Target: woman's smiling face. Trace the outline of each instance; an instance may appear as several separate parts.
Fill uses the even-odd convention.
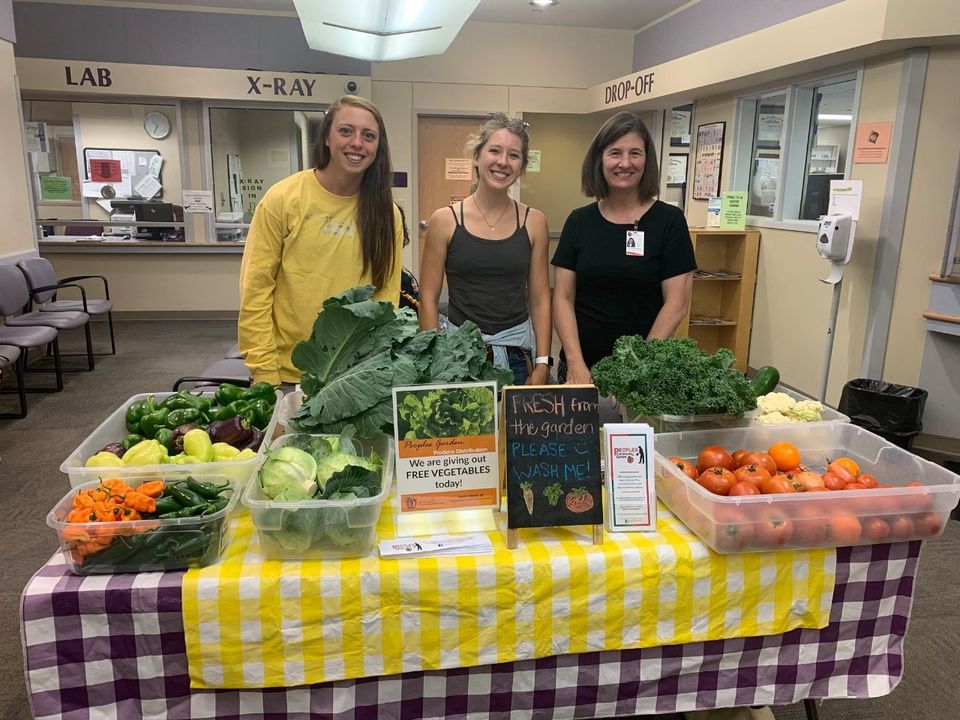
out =
[[[330,155],[330,165],[349,175],[362,175],[373,163],[377,154],[380,133],[376,118],[368,110],[355,106],[345,105],[336,111],[326,142]]]
[[[523,169],[523,148],[521,138],[506,128],[495,131],[491,134],[480,151],[475,163],[478,174],[479,182],[497,190],[507,189],[519,179]]]
[[[638,189],[645,170],[646,155],[644,141],[638,133],[632,132],[621,137],[603,149],[602,160],[603,175],[610,191],[620,191],[634,189]]]

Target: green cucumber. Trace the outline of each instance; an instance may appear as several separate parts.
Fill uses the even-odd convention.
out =
[[[750,382],[751,386],[758,397],[769,393],[775,390],[780,380],[780,373],[775,367],[769,366],[763,366],[757,370]]]

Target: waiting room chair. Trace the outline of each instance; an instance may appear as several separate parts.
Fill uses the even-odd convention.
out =
[[[179,378],[173,386],[175,392],[179,390],[181,385],[186,384],[196,387],[215,385],[222,383],[230,383],[242,387],[249,387],[251,383],[251,376],[249,370],[242,359],[233,359],[227,358],[214,363],[197,376],[188,376]]]
[[[4,317],[4,327],[0,329],[0,343],[16,345],[22,349],[48,344],[52,347],[55,357],[58,390],[62,388],[62,371],[57,331],[83,328],[85,332],[88,370],[94,370],[94,357],[92,351],[92,341],[89,324],[90,316],[83,312],[51,312],[27,311],[31,302],[31,294],[25,277],[19,268],[11,265],[0,265],[0,317]],[[52,332],[52,337],[42,343],[33,343],[33,339],[38,336],[37,328],[49,328]],[[86,302],[85,294],[81,289],[84,304]]]
[[[83,311],[92,316],[106,315],[108,321],[112,356],[116,354],[114,327],[112,317],[112,306],[107,279],[102,275],[84,275],[58,278],[51,262],[44,258],[33,258],[21,261],[18,265],[25,276],[41,312]],[[83,294],[84,289],[78,284],[80,280],[99,279],[103,283],[104,298],[87,298],[79,300],[57,300],[57,291],[66,288],[80,288]]]
[[[26,355],[21,352],[20,348],[12,345],[0,345],[0,386],[2,386],[4,378],[3,372],[4,368],[12,368],[17,382],[17,393],[19,397],[19,413],[0,413],[0,418],[4,419],[17,418],[24,418],[27,414],[27,408],[26,395],[24,383],[23,366],[21,362],[21,356],[25,364]],[[5,395],[9,390],[1,390]]]
[[[243,356],[240,352],[238,344],[234,344],[230,349],[225,356],[226,359],[242,359]]]

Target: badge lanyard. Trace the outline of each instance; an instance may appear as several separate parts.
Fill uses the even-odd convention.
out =
[[[628,256],[642,257],[644,254],[644,232],[639,230],[639,226],[640,220],[635,221],[633,230],[626,230],[625,253]]]

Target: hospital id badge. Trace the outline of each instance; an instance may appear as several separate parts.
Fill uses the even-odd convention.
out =
[[[644,256],[644,232],[636,230],[628,230],[626,233],[626,246],[625,251],[627,256]]]

